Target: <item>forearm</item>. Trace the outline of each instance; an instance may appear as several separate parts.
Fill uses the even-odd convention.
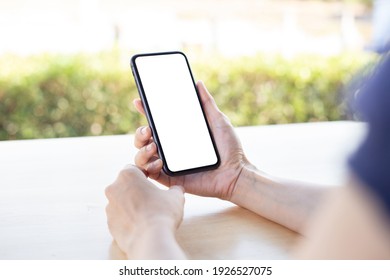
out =
[[[302,234],[306,224],[311,215],[317,208],[326,192],[326,188],[294,181],[284,180],[270,176],[256,169],[244,168],[236,184],[231,200],[233,203],[252,211],[264,217]]]
[[[390,224],[382,208],[382,203],[374,194],[370,192],[370,187],[366,185],[355,177],[351,177],[346,186],[338,188],[328,199],[326,205],[319,210],[309,228],[309,238],[305,239],[296,249],[294,258],[305,259],[373,259],[390,259]]]
[[[145,229],[139,230],[139,234],[134,235],[136,239],[131,244],[126,252],[128,258],[131,259],[176,259],[186,259],[187,257],[178,243],[175,236],[175,231],[169,228],[156,225],[155,226],[151,226]]]

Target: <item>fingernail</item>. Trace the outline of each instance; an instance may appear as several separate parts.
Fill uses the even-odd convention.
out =
[[[147,127],[143,127],[141,130],[141,134],[144,134],[142,135],[146,134],[146,131]]]

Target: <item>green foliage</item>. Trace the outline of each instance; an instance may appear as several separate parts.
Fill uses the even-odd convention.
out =
[[[345,87],[352,77],[365,65],[374,60],[372,57],[360,54],[357,56],[345,55],[329,58],[314,56],[302,56],[291,59],[286,59],[280,56],[262,56],[243,58],[233,61],[220,61],[208,68],[202,66],[204,70],[199,69],[197,72],[201,73],[220,107],[231,119],[233,123],[238,126],[261,124],[270,124],[315,121],[328,121],[346,119],[347,115],[345,97]]]
[[[107,61],[107,55],[95,58],[80,55],[71,57],[59,56],[49,56],[25,59],[10,57],[2,59],[1,65],[12,67],[19,64],[21,69],[0,74],[0,139],[42,138],[76,136],[125,133],[141,124],[143,118],[136,113],[130,101],[137,96],[136,88],[132,82],[131,73],[118,64],[119,59],[114,55]]]
[[[51,55],[23,58],[11,56],[1,57],[0,82],[0,139],[24,139],[113,134],[120,134],[132,132],[139,126],[146,123],[145,118],[139,115],[133,107],[132,102],[138,95],[128,64],[129,57],[114,51],[94,56],[90,55],[58,56]],[[301,57],[290,60],[275,56],[262,55],[232,60],[219,58],[198,63],[192,62],[195,77],[204,81],[215,98],[218,105],[231,119],[233,124],[237,126],[312,121],[339,120],[346,117],[343,111],[343,86],[361,66],[371,59],[360,54],[358,59],[354,56],[342,56],[330,58],[312,57]]]
[[[344,1],[336,0],[322,0],[320,1],[327,2],[336,2],[351,3],[355,3],[362,4],[368,7],[371,7],[373,4],[374,0],[342,0]]]

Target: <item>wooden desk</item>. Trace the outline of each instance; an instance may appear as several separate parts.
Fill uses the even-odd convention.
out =
[[[106,225],[104,188],[113,181],[120,169],[126,164],[132,162],[135,151],[132,135],[15,141],[0,141],[0,259],[116,259],[124,257],[112,241]],[[346,157],[355,147],[365,131],[364,125],[350,122],[334,122],[237,128],[237,130],[249,159],[266,172],[290,178],[330,184],[340,184],[346,172],[344,161]],[[197,197],[186,194],[185,218],[179,232],[179,241],[192,259],[287,259],[289,252],[300,237],[295,233],[239,207],[218,199]]]

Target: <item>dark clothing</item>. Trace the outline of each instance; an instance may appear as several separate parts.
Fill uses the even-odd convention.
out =
[[[372,76],[368,81],[357,98],[357,109],[362,115],[364,119],[369,124],[368,133],[364,141],[349,161],[350,166],[359,179],[368,186],[373,193],[382,201],[390,220],[390,56],[387,56],[377,68]]]

